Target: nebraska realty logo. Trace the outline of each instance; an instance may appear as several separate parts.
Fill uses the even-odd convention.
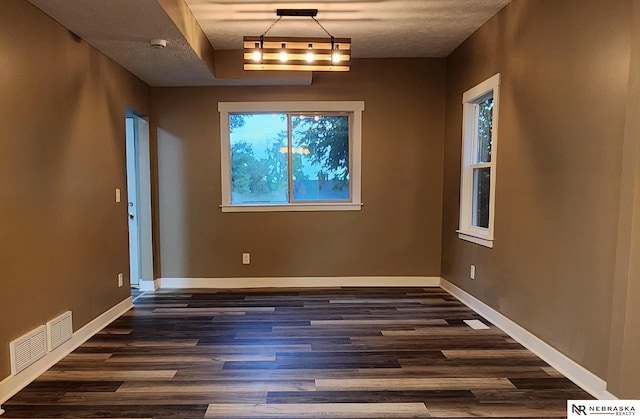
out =
[[[569,400],[567,403],[567,418],[582,418],[593,415],[601,417],[614,416],[620,416],[635,417],[637,414],[640,419],[640,401],[636,400]]]

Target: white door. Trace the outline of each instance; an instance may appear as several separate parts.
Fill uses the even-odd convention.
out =
[[[137,158],[136,145],[137,129],[136,118],[132,117],[126,117],[126,152],[127,174],[128,206],[129,230],[130,284],[137,287],[140,283],[139,236],[138,216],[137,211],[138,204],[137,181]]]

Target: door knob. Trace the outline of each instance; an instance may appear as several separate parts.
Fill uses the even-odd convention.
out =
[[[134,215],[133,213],[129,213],[128,215],[129,219],[134,219]]]

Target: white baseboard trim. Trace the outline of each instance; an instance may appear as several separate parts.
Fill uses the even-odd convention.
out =
[[[120,316],[133,307],[132,298],[129,297],[105,312],[75,332],[70,339],[18,374],[14,376],[10,376],[0,382],[0,405],[4,403],[50,368],[82,344]]]
[[[559,351],[489,306],[453,284],[442,278],[441,287],[470,308],[488,320],[561,373],[590,394],[600,400],[617,400],[615,396],[606,391],[607,383],[603,380]]]
[[[165,289],[200,288],[281,288],[304,287],[337,287],[341,286],[358,287],[376,286],[385,287],[401,286],[420,287],[436,287],[440,285],[440,277],[409,276],[364,276],[360,277],[296,277],[222,278],[159,278],[159,288]]]
[[[152,280],[143,280],[141,279],[138,286],[140,291],[153,291],[159,288],[160,286],[160,279]]]

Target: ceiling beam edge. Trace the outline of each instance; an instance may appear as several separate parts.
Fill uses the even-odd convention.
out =
[[[174,23],[194,52],[213,75],[218,80],[224,85],[227,80],[233,85],[310,85],[312,81],[312,72],[275,72],[271,71],[255,72],[244,72],[243,66],[242,50],[236,51],[223,51],[215,50],[190,9],[184,0],[156,0],[160,6]]]
[[[213,75],[216,76],[215,53],[214,48],[211,44],[188,6],[184,0],[156,0],[160,6],[174,23],[196,54]]]

